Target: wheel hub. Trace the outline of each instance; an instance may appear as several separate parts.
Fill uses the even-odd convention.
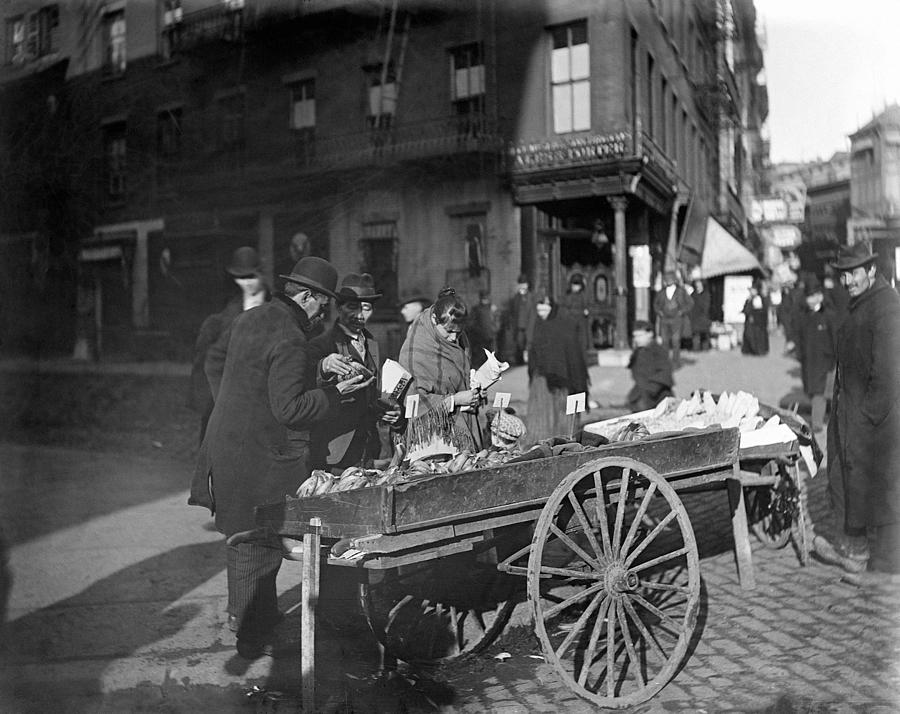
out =
[[[637,575],[626,568],[622,562],[617,561],[612,563],[607,567],[605,575],[605,587],[608,592],[616,594],[635,591],[639,585],[639,579]]]

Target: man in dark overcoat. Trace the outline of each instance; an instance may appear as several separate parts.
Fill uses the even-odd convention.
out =
[[[527,354],[534,328],[536,317],[536,298],[531,291],[528,276],[523,273],[517,279],[516,291],[508,301],[505,307],[503,319],[503,332],[504,336],[503,359],[514,365],[524,364],[527,360]]]
[[[834,263],[849,294],[848,314],[838,330],[836,354],[837,369],[827,439],[829,490],[838,533],[831,538],[816,535],[813,548],[824,560],[839,564],[846,570],[900,572],[900,358],[900,295],[876,272],[875,255],[866,243],[861,242],[844,251]]]
[[[673,368],[680,368],[680,351],[683,328],[686,316],[689,316],[693,306],[693,300],[682,285],[678,283],[676,273],[668,270],[664,275],[664,288],[655,296],[653,304],[655,313],[659,322],[659,332],[663,347],[667,350]]]
[[[316,387],[316,364],[308,359],[308,333],[334,293],[338,276],[333,266],[321,258],[309,257],[299,260],[290,274],[280,276],[286,281],[283,293],[277,294],[272,301],[240,314],[233,322],[221,384],[198,457],[189,503],[210,507],[218,530],[226,536],[226,559],[231,615],[236,622],[238,655],[250,659],[273,653],[272,631],[280,616],[277,609],[276,579],[283,553],[266,538],[241,537],[255,531],[254,506],[283,500],[285,495],[293,495],[309,474],[309,429],[339,406],[341,394],[366,387],[371,382],[360,375],[323,388]],[[328,359],[328,368],[341,376],[351,374],[343,359]]]
[[[815,433],[823,428],[826,409],[826,389],[829,374],[834,370],[835,360],[834,356],[837,324],[837,317],[832,307],[825,301],[823,288],[815,276],[810,276],[804,283],[806,307],[797,319],[796,340],[797,355],[800,360],[802,385],[805,393],[810,400],[811,408],[810,425]]]
[[[331,328],[311,341],[311,355],[316,360],[323,360],[330,354],[342,355],[351,366],[360,365],[377,377],[366,389],[341,397],[339,408],[317,423],[312,431],[313,465],[337,475],[350,466],[370,467],[381,451],[381,441],[377,425],[379,420],[392,424],[400,420],[400,409],[381,409],[378,405],[381,361],[379,344],[365,324],[374,312],[374,302],[383,296],[375,290],[372,275],[349,273],[342,281],[336,297],[338,316]],[[320,381],[325,383],[339,379],[320,374]]]

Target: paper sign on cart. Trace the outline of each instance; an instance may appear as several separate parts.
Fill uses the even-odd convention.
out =
[[[418,416],[419,402],[419,395],[417,394],[406,396],[405,405],[405,418],[410,419]]]
[[[567,396],[566,411],[566,415],[571,415],[585,411],[586,393],[582,392],[580,393]]]
[[[509,406],[510,399],[511,397],[511,393],[497,392],[494,399],[493,406],[495,408],[505,408]]]

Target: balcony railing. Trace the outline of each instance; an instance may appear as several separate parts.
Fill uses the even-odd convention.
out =
[[[163,31],[165,41],[171,53],[187,50],[211,41],[220,41],[237,42],[244,38],[244,14],[242,5],[217,4],[185,14],[165,27]]]

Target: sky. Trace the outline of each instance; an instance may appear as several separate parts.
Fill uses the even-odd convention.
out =
[[[773,162],[827,159],[836,151],[850,149],[848,136],[888,105],[900,102],[900,0],[755,0],[760,27],[765,33],[764,61],[769,100],[768,132],[771,144],[770,157]]]

